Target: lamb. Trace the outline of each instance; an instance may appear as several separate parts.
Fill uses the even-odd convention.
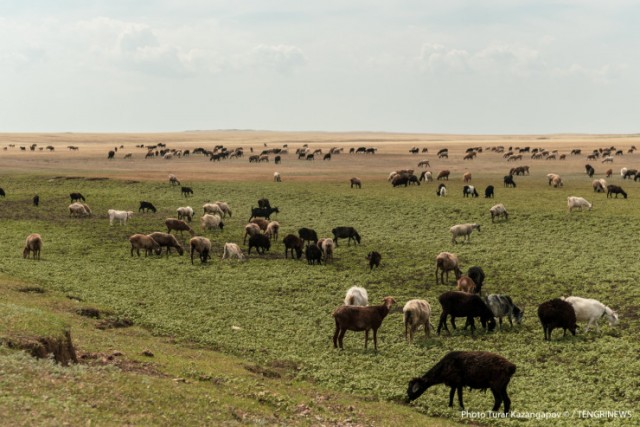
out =
[[[238,258],[240,261],[245,260],[245,257],[241,249],[237,244],[233,243],[225,243],[223,251],[222,259],[230,259],[234,257]]]
[[[216,203],[205,203],[207,204],[203,205],[203,209],[205,214],[217,214],[221,217],[222,217],[224,216],[224,212],[220,206]]]
[[[495,205],[490,209],[491,218],[492,224],[497,216],[498,220],[501,216],[502,217],[506,220],[508,220],[508,213],[506,209],[502,203]]]
[[[140,257],[140,249],[145,249],[145,256],[150,255],[154,250],[158,256],[161,252],[161,248],[159,244],[152,238],[146,235],[142,234],[135,234],[131,236],[130,235],[129,240],[131,244],[131,257],[135,249]]]
[[[332,228],[332,232],[336,246],[338,246],[338,238],[348,238],[348,247],[352,239],[356,245],[361,243],[361,238],[357,231],[352,227],[337,227],[333,229]]]
[[[303,245],[303,240],[292,234],[288,234],[283,240],[285,247],[285,258],[287,258],[289,250],[291,250],[292,259],[294,259],[294,251],[295,249],[297,259],[301,259],[304,243]]]
[[[33,259],[36,260],[36,259],[40,260],[40,256],[41,250],[43,246],[43,241],[40,234],[33,233],[26,237],[25,246],[23,250],[23,258],[28,259],[31,253],[33,253]]]
[[[588,208],[589,211],[591,211],[593,205],[585,199],[581,197],[571,196],[570,195],[567,199],[568,211],[571,212],[575,209],[580,209],[581,212],[584,208]]]
[[[88,216],[92,213],[91,212],[87,205],[83,203],[76,202],[71,204],[68,208],[70,213],[70,216],[79,217],[84,216]]]
[[[505,295],[489,294],[486,299],[486,302],[495,317],[499,318],[499,328],[502,332],[502,317],[507,316],[512,329],[513,327],[513,318],[519,326],[522,321],[524,313],[524,309],[521,309],[515,305],[509,296]]]
[[[584,298],[575,296],[564,297],[563,300],[571,304],[576,314],[576,321],[588,321],[585,332],[588,332],[590,327],[595,324],[596,332],[599,332],[598,320],[606,316],[610,326],[618,325],[619,319],[617,313],[597,300]]]
[[[182,256],[184,252],[184,248],[182,246],[178,241],[175,236],[168,233],[158,232],[154,232],[147,235],[158,243],[161,249],[166,246],[166,255],[169,256],[170,248],[175,248],[180,256]]]
[[[228,204],[226,202],[218,201],[217,201],[213,203],[217,205],[219,205],[218,206],[223,213],[222,216],[224,219],[228,213],[229,217],[232,217],[232,211]]]
[[[255,247],[258,254],[264,255],[265,251],[269,250],[271,245],[270,241],[268,237],[262,234],[255,234],[249,238],[248,253],[249,254],[251,253],[251,249]]]
[[[171,185],[181,185],[180,182],[176,176],[177,175],[171,174],[169,174],[169,181]]]
[[[274,172],[273,176],[274,182],[281,182],[281,176],[279,172]]]
[[[200,225],[203,231],[219,228],[222,231],[224,227],[224,223],[219,215],[214,215],[206,214],[201,217],[200,221]]]
[[[172,229],[180,232],[182,236],[183,231],[188,231],[192,237],[196,234],[189,225],[184,222],[184,221],[172,218],[168,218],[165,220],[165,224],[168,230],[167,233],[170,233]]]
[[[456,289],[459,291],[472,294],[478,293],[476,285],[474,281],[469,276],[463,275],[457,281]]]
[[[352,286],[352,287],[348,289],[344,302],[344,305],[353,306],[368,306],[368,294],[365,288],[356,286]]]
[[[373,267],[379,267],[380,265],[381,259],[381,255],[379,252],[375,251],[370,251],[365,259],[369,260],[370,271],[372,271]]]
[[[251,237],[257,234],[260,234],[261,231],[260,226],[254,223],[250,223],[245,226],[245,233],[243,237],[243,245],[244,243],[245,245],[247,236]]]
[[[276,240],[278,240],[278,236],[280,225],[277,221],[273,221],[269,222],[265,231],[265,235],[271,239]]]
[[[553,329],[558,328],[563,328],[563,336],[566,336],[567,328],[575,337],[576,331],[576,315],[572,305],[570,303],[558,298],[556,298],[543,303],[538,306],[538,316],[543,327],[545,340],[550,341]]]
[[[464,237],[463,242],[470,242],[470,235],[476,228],[480,233],[480,225],[476,223],[471,224],[470,222],[466,224],[460,224],[452,226],[449,231],[451,232],[452,236],[452,243],[456,244],[457,242],[456,237]]]
[[[483,351],[454,351],[447,354],[440,361],[421,377],[412,379],[409,383],[407,393],[409,402],[419,397],[431,386],[443,383],[450,387],[449,400],[449,407],[453,407],[453,400],[457,389],[460,407],[464,410],[463,399],[463,387],[467,386],[472,389],[491,389],[494,397],[494,405],[492,409],[496,413],[504,401],[504,414],[509,413],[511,402],[507,392],[507,387],[517,367],[505,358],[497,354]]]
[[[411,344],[413,340],[414,333],[420,325],[424,325],[426,337],[429,338],[430,334],[430,328],[433,327],[430,322],[431,309],[430,305],[426,300],[416,299],[411,299],[403,306],[403,316],[405,328],[405,339]]]
[[[181,207],[177,208],[178,218],[179,220],[183,220],[185,219],[189,222],[191,222],[194,214],[194,209],[189,206],[185,206],[187,207]]]
[[[380,327],[384,319],[388,314],[395,301],[391,296],[386,296],[381,305],[369,306],[364,307],[358,306],[344,305],[336,308],[332,314],[335,320],[336,327],[333,338],[334,348],[339,348],[343,351],[343,339],[347,330],[356,331],[365,331],[365,350],[367,349],[369,336],[369,330],[373,330],[374,349],[377,351],[377,331]]]
[[[192,265],[194,264],[193,260],[195,252],[198,252],[201,262],[204,263],[211,258],[210,254],[211,250],[211,241],[204,237],[200,236],[196,236],[191,238],[189,243],[191,251],[191,261]]]
[[[448,275],[449,271],[454,271],[457,279],[462,275],[462,271],[460,269],[458,265],[458,258],[455,254],[447,252],[441,252],[436,258],[436,286],[438,283],[438,271],[441,270],[440,282],[444,285],[444,276],[446,272],[447,281],[448,283]]]
[[[466,317],[471,326],[472,335],[474,334],[475,328],[474,317],[480,317],[483,328],[486,327],[490,332],[495,329],[496,323],[493,314],[478,294],[472,294],[456,291],[447,291],[440,295],[439,300],[442,307],[442,312],[437,330],[438,336],[443,326],[450,336],[446,323],[447,316],[451,315],[451,323],[455,330],[455,317]]]
[[[115,219],[119,221],[120,225],[126,225],[128,219],[132,218],[134,212],[130,211],[124,211],[109,209],[108,212],[110,226],[112,226]]]

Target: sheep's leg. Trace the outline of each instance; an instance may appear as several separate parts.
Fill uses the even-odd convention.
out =
[[[333,338],[334,348],[338,348],[338,338],[340,331],[340,327],[338,323],[337,318],[335,322],[336,324],[336,326]]]
[[[429,319],[428,318],[424,326],[426,334],[426,337],[429,338],[430,336],[430,327],[431,327]]]
[[[366,329],[365,332],[365,350],[366,350],[368,345],[369,329]]]
[[[501,391],[492,388],[492,392],[494,397],[494,405],[492,409],[493,413],[494,412],[498,411],[502,403],[502,398]]]
[[[464,410],[463,399],[463,389],[462,385],[459,385],[457,389],[460,408]]]
[[[451,335],[446,324],[447,311],[443,311],[442,315],[441,313],[439,324],[437,330],[437,334],[439,337],[442,328],[444,325],[444,329]]]
[[[501,396],[503,400],[504,404],[504,412],[505,414],[509,413],[510,409],[511,400],[510,399],[507,392],[507,386],[505,385],[501,390]]]
[[[449,397],[449,407],[453,407],[453,401],[455,394],[456,389],[453,385],[450,390]]]

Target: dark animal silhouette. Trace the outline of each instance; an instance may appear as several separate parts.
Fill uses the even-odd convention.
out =
[[[380,253],[375,251],[370,251],[365,259],[369,260],[370,271],[372,270],[374,266],[379,267],[381,260],[381,255]]]
[[[71,202],[75,202],[81,200],[84,202],[85,201],[85,197],[80,193],[76,192],[72,193],[70,193],[70,196]]]
[[[353,239],[354,243],[361,244],[361,238],[357,231],[352,227],[348,227],[343,226],[332,229],[332,233],[334,237],[333,239],[337,247],[338,245],[338,238],[348,238],[348,246]]]
[[[157,211],[155,207],[152,203],[144,201],[140,201],[139,212],[145,212],[152,211],[154,214]]]

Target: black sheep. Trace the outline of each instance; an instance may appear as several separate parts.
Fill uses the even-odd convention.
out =
[[[357,231],[352,227],[348,227],[343,226],[332,229],[332,233],[334,237],[333,239],[337,247],[338,245],[338,238],[348,238],[348,244],[349,246],[352,239],[356,243],[361,244],[361,238]]]
[[[85,200],[85,198],[81,193],[77,192],[72,192],[74,193],[70,193],[70,196],[71,202],[75,202],[81,200],[84,202]]]
[[[544,339],[550,341],[553,329],[558,328],[563,328],[563,336],[565,336],[567,328],[575,337],[576,333],[576,317],[575,312],[571,304],[559,298],[556,298],[543,303],[538,306],[538,316],[544,329]]]
[[[608,198],[614,194],[617,199],[618,195],[618,194],[622,194],[625,199],[627,198],[627,194],[620,186],[614,185],[607,185],[607,198]]]
[[[438,336],[443,326],[450,335],[446,322],[447,316],[451,315],[451,323],[454,329],[456,328],[455,323],[455,317],[466,317],[471,326],[472,335],[474,334],[475,328],[474,317],[480,317],[481,322],[483,327],[488,327],[488,331],[493,331],[497,325],[492,312],[479,295],[455,291],[449,291],[439,295],[439,301],[442,307],[442,312],[437,330]]]
[[[513,176],[511,175],[506,175],[503,180],[504,182],[504,186],[507,187],[511,187],[516,188],[516,184],[513,179]]]
[[[283,240],[285,247],[285,258],[287,258],[289,250],[291,250],[292,259],[294,259],[294,251],[295,249],[297,259],[301,258],[304,242],[299,237],[292,234],[288,234]]]
[[[157,211],[155,207],[152,203],[144,201],[140,201],[139,212],[145,212],[152,211],[154,214]]]
[[[307,245],[305,254],[309,265],[321,264],[322,258],[322,250],[317,246],[318,245],[314,243]]]
[[[303,241],[308,241],[306,242],[312,241],[317,244],[318,238],[316,231],[312,229],[308,228],[301,228],[298,230],[298,234]]]
[[[476,285],[476,293],[481,294],[481,290],[484,283],[485,275],[481,267],[477,266],[469,267],[467,274],[473,281]]]
[[[39,206],[40,199],[39,195],[36,194],[33,198],[33,205],[37,207],[38,206]]]
[[[255,247],[257,253],[264,255],[266,250],[267,252],[270,248],[270,239],[266,236],[262,234],[257,234],[250,237],[249,241],[249,245],[248,252],[250,255],[252,247]]]
[[[379,267],[381,260],[381,255],[379,252],[373,251],[367,255],[366,259],[369,260],[370,271],[372,270],[374,266]]]
[[[511,402],[507,392],[507,387],[517,367],[505,358],[497,354],[483,351],[455,351],[447,354],[440,361],[421,377],[412,379],[409,383],[407,393],[409,402],[419,397],[431,386],[443,383],[450,387],[449,400],[449,407],[453,407],[453,399],[457,390],[460,407],[464,410],[463,399],[463,387],[482,390],[491,389],[494,399],[493,412],[498,411],[504,401],[504,414],[509,413]]]
[[[485,192],[485,198],[493,198],[494,196],[494,186],[492,185],[490,185],[486,187]]]
[[[181,188],[181,193],[184,197],[188,197],[189,195],[193,196],[193,192],[192,188],[183,186]]]
[[[395,187],[402,186],[400,185],[408,186],[409,180],[409,176],[407,175],[401,175],[393,178],[392,182],[392,186]]]

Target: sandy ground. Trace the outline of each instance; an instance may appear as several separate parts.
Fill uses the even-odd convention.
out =
[[[391,170],[412,168],[419,172],[417,165],[420,160],[429,160],[434,174],[444,169],[450,170],[453,178],[469,170],[472,174],[493,173],[507,173],[511,167],[522,165],[544,165],[541,169],[563,173],[584,172],[585,163],[592,163],[598,175],[611,168],[617,173],[621,167],[639,168],[638,153],[628,153],[631,147],[640,145],[640,135],[463,135],[403,134],[355,132],[343,133],[242,131],[204,131],[192,132],[149,134],[90,134],[68,133],[34,134],[0,134],[0,174],[40,173],[48,175],[102,177],[121,179],[165,181],[169,173],[175,174],[183,181],[235,181],[272,180],[274,171],[279,171],[285,181],[323,180],[347,181],[354,175],[364,180],[385,180]],[[211,162],[201,155],[166,160],[161,158],[145,159],[146,146],[163,143],[169,148],[192,150],[200,146],[211,151],[218,144],[230,149],[244,147],[245,158]],[[567,160],[532,160],[526,152],[522,161],[508,163],[502,155],[488,149],[495,146],[541,148],[567,155]],[[321,149],[324,153],[333,147],[343,147],[345,153],[333,156],[331,161],[324,161],[318,156],[315,161],[298,160],[294,152],[305,144],[311,149]],[[289,154],[284,155],[281,165],[274,165],[272,157],[269,163],[249,163],[250,148],[257,154],[265,148],[281,148],[288,145]],[[624,156],[617,156],[612,164],[601,164],[601,160],[587,161],[586,157],[592,149],[614,147],[624,152]],[[378,147],[375,155],[348,155],[349,148],[366,147]],[[463,160],[466,148],[482,146],[483,150],[475,160]],[[449,148],[449,159],[438,159],[436,154],[440,148]],[[118,147],[115,159],[107,160],[107,152]],[[571,149],[582,149],[582,156],[570,156]],[[418,147],[421,151],[418,155],[408,153],[411,147]],[[76,151],[68,150],[68,146],[79,147]],[[123,159],[126,153],[131,153],[131,159]],[[30,150],[31,144],[37,144],[34,151]],[[46,149],[47,145],[54,147],[53,151]],[[422,153],[423,148],[428,148],[428,153]]]

